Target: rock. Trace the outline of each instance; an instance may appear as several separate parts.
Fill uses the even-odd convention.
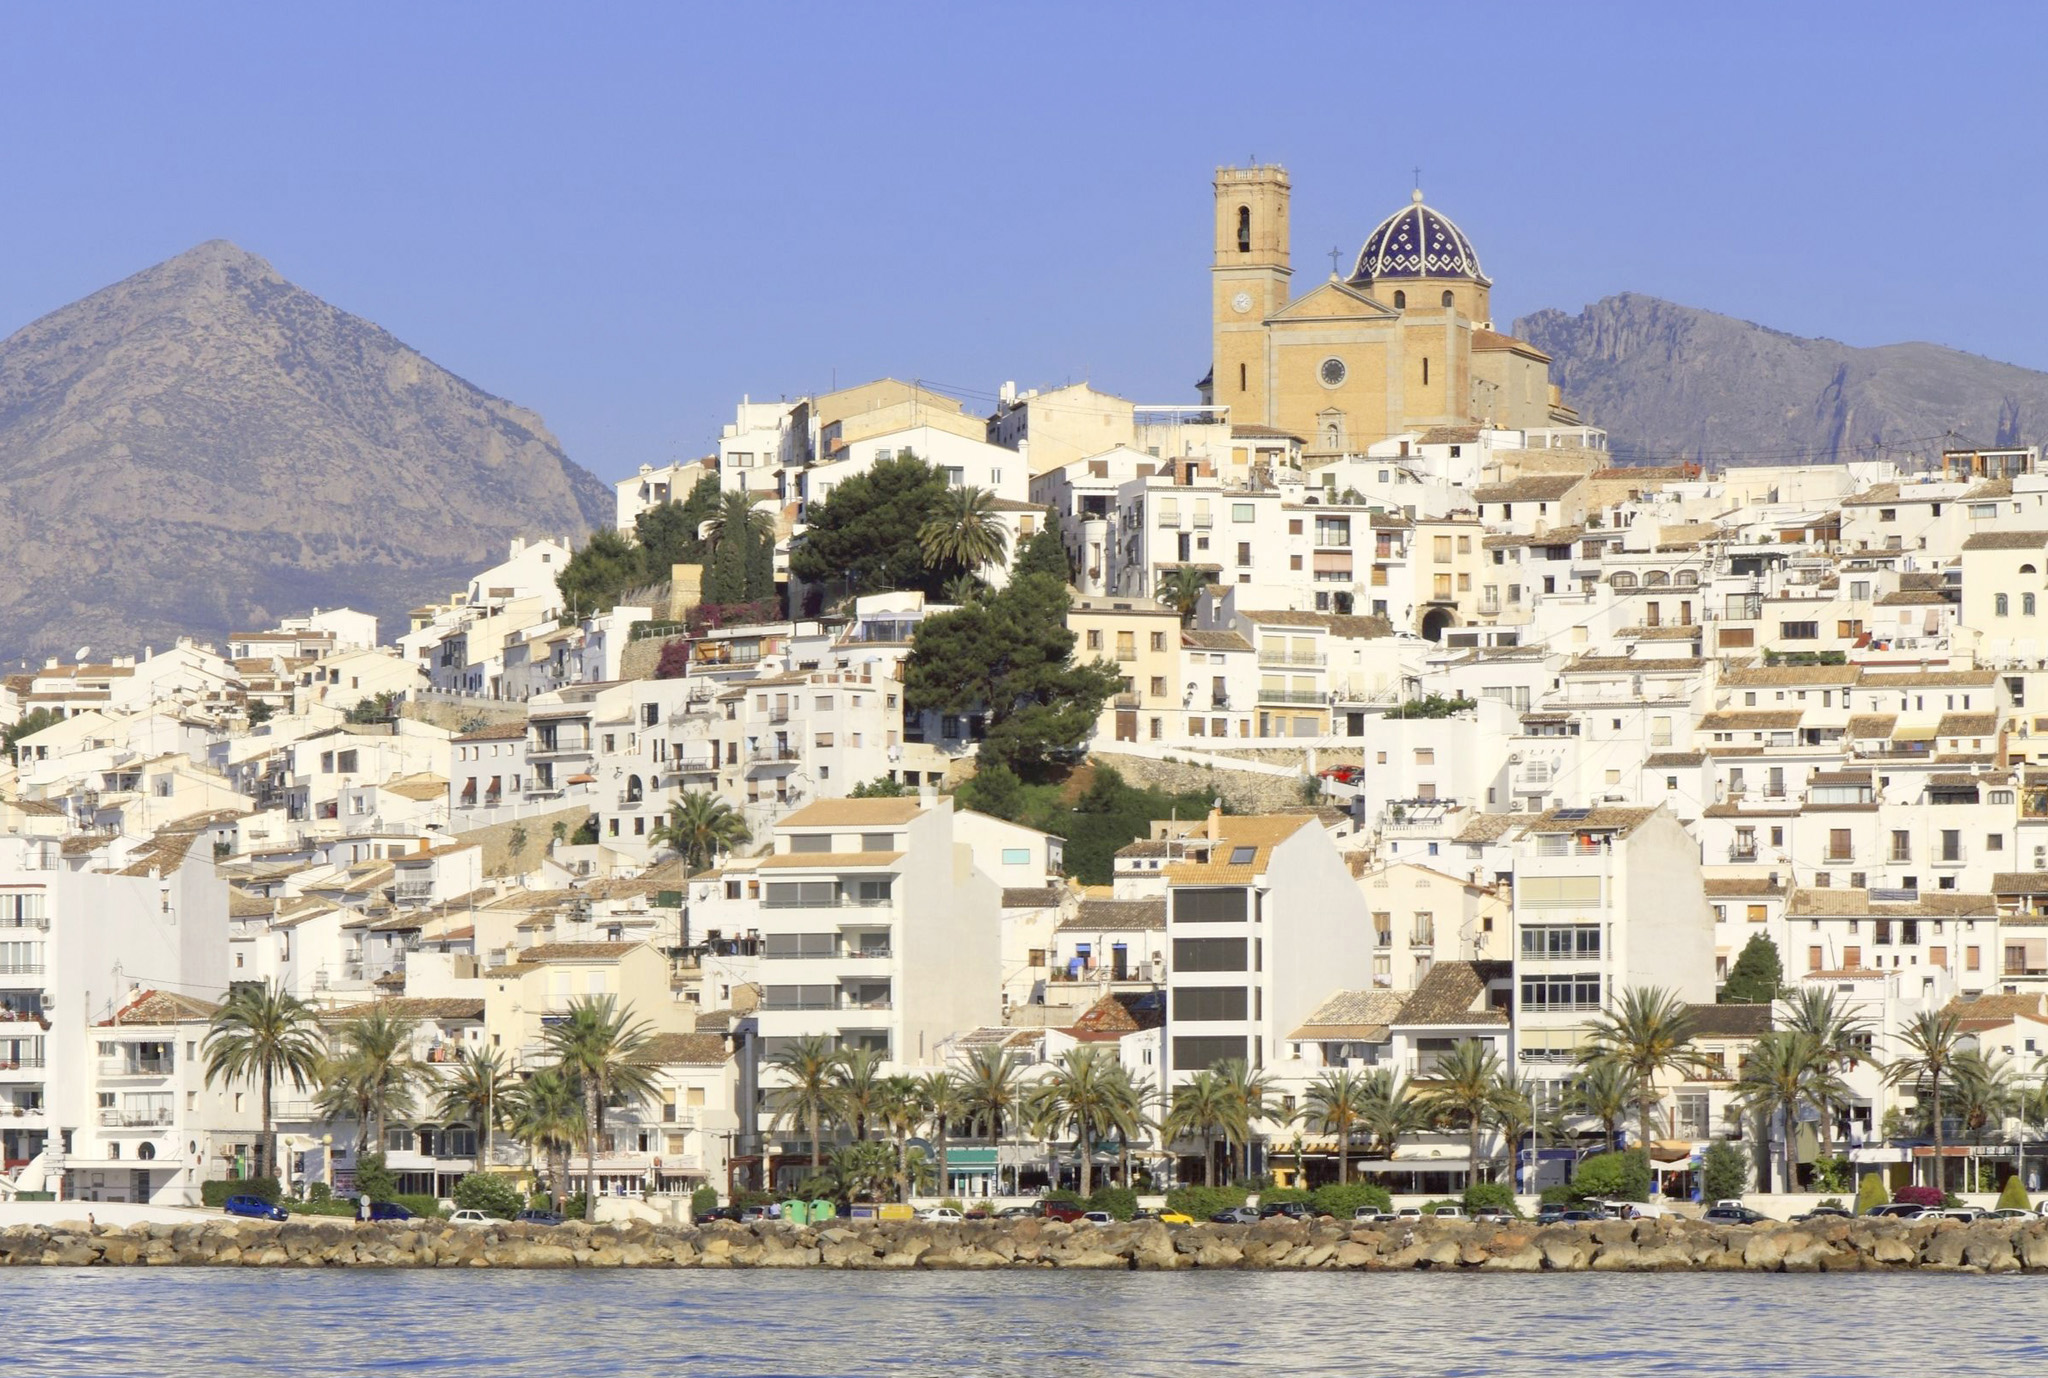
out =
[[[1525,1242],[1505,1252],[1495,1252],[1479,1265],[1482,1271],[1536,1272],[1544,1268],[1544,1254],[1532,1244]]]

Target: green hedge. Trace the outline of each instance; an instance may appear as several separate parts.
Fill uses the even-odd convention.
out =
[[[230,1196],[252,1195],[274,1204],[282,1198],[280,1184],[274,1176],[239,1180],[217,1180],[202,1182],[202,1204],[211,1207],[221,1207]]]
[[[324,1217],[354,1218],[357,1213],[357,1207],[352,1201],[329,1199],[324,1201],[292,1202],[284,1203],[288,1213],[294,1215]]]
[[[1647,1201],[1649,1190],[1649,1173],[1642,1153],[1630,1151],[1596,1154],[1579,1162],[1570,1184],[1576,1199]]]
[[[391,1199],[393,1203],[403,1206],[416,1216],[425,1219],[438,1218],[441,1214],[438,1198],[432,1195],[410,1194],[396,1194]]]
[[[1480,1182],[1469,1185],[1463,1194],[1462,1204],[1468,1215],[1475,1214],[1481,1209],[1502,1209],[1519,1218],[1522,1214],[1513,1191],[1509,1184],[1498,1182]]]
[[[693,1190],[691,1198],[691,1207],[693,1218],[700,1218],[707,1212],[717,1208],[719,1203],[716,1189],[707,1185]]]
[[[503,1176],[473,1171],[465,1175],[456,1185],[452,1197],[458,1208],[478,1210],[491,1217],[510,1221],[522,1207],[520,1193],[512,1182]]]
[[[1890,1195],[1881,1172],[1871,1172],[1865,1174],[1859,1183],[1855,1200],[1855,1214],[1862,1215],[1874,1207],[1890,1203]]]
[[[1201,1223],[1220,1211],[1244,1205],[1249,1197],[1245,1188],[1233,1186],[1224,1187],[1186,1186],[1169,1191],[1166,1195],[1168,1209],[1181,1212]]]
[[[1136,1193],[1126,1188],[1118,1187],[1102,1187],[1095,1190],[1087,1200],[1087,1208],[1092,1211],[1104,1211],[1119,1221],[1128,1221],[1134,1216],[1137,1206]]]
[[[1258,1191],[1258,1205],[1263,1208],[1269,1205],[1294,1204],[1309,1205],[1312,1194],[1308,1189],[1269,1187]]]
[[[1369,1206],[1381,1212],[1390,1212],[1392,1208],[1390,1192],[1375,1183],[1348,1182],[1341,1185],[1332,1183],[1315,1189],[1310,1195],[1310,1206],[1320,1214],[1329,1215],[1341,1220],[1351,1218],[1360,1207]]]

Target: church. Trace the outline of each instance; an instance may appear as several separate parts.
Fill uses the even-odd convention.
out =
[[[1334,273],[1301,296],[1292,296],[1289,232],[1290,178],[1283,167],[1220,168],[1216,173],[1211,372],[1201,385],[1205,404],[1228,408],[1232,426],[1265,426],[1301,439],[1308,462],[1350,453],[1397,434],[1473,425],[1519,429],[1580,425],[1549,380],[1549,357],[1530,344],[1493,329],[1489,280],[1470,241],[1452,220],[1425,203],[1421,192],[1372,229],[1348,278]]]

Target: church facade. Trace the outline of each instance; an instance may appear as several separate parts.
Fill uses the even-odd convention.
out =
[[[1548,355],[1492,328],[1489,280],[1470,241],[1449,218],[1425,204],[1420,191],[1369,234],[1347,279],[1334,273],[1300,296],[1293,296],[1289,235],[1290,182],[1284,167],[1219,168],[1215,180],[1215,241],[1212,271],[1212,368],[1202,385],[1205,403],[1228,407],[1233,426],[1266,426],[1300,438],[1308,461],[1356,452],[1390,436],[1448,426],[1534,428],[1580,424],[1550,383]]]

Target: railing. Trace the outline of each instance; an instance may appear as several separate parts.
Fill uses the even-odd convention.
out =
[[[39,1070],[45,1067],[45,1059],[41,1056],[0,1059],[0,1075],[19,1070]]]
[[[49,927],[48,917],[10,917],[0,919],[0,929],[28,929],[47,931]]]
[[[1854,847],[1838,850],[1831,848],[1824,853],[1824,861],[1831,864],[1853,862],[1855,858]]]
[[[1154,964],[1148,962],[1126,963],[1120,974],[1113,964],[1098,965],[1075,972],[1063,965],[1050,968],[1048,980],[1055,984],[1078,983],[1114,983],[1118,982],[1153,983],[1164,979],[1164,967],[1160,965],[1155,976]]]
[[[1409,941],[1412,947],[1434,947],[1434,934],[1433,927],[1415,928],[1411,933]]]
[[[807,900],[762,900],[762,907],[769,909],[827,909],[838,908],[881,909],[893,906],[893,896],[877,897],[862,897],[842,894],[834,900],[815,901]]]
[[[99,1075],[111,1077],[153,1077],[169,1075],[174,1071],[174,1058],[132,1060],[116,1058],[106,1058],[99,1061]]]
[[[1258,652],[1257,663],[1262,666],[1284,666],[1321,667],[1327,665],[1327,655],[1323,653],[1301,653],[1262,650]]]
[[[0,964],[0,975],[38,975],[43,974],[45,969],[44,964],[39,962],[33,963],[5,962]]]
[[[166,1109],[150,1111],[124,1111],[113,1109],[103,1109],[98,1112],[98,1123],[104,1127],[138,1128],[170,1126],[174,1121],[173,1111]]]
[[[1291,705],[1318,706],[1329,703],[1329,693],[1321,691],[1277,690],[1261,688],[1257,694],[1257,701],[1263,703],[1273,703]]]
[[[1539,838],[1535,855],[1541,857],[1554,857],[1565,856],[1582,857],[1607,855],[1610,849],[1600,841],[1584,841],[1579,839],[1554,836]]]
[[[401,899],[418,899],[430,897],[434,891],[434,881],[405,881],[397,883],[395,887],[395,897]]]
[[[749,749],[748,760],[755,763],[768,762],[793,762],[799,759],[797,748],[792,745],[763,744]]]

